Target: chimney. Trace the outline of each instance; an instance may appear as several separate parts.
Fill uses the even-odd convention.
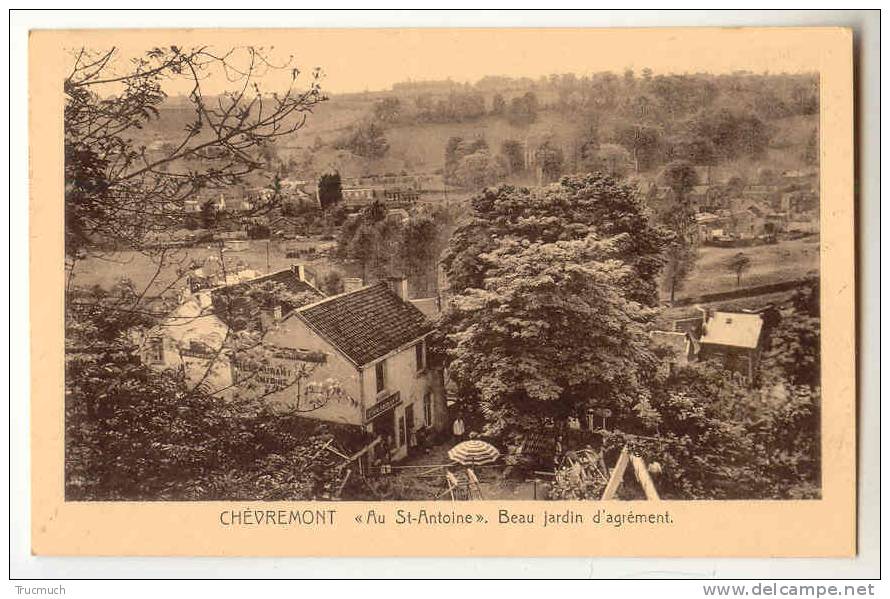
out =
[[[712,311],[710,307],[703,307],[700,305],[694,305],[702,314],[702,323],[700,331],[700,336],[705,336],[707,332],[708,323],[712,316]]]
[[[408,301],[408,282],[406,277],[389,277],[388,281],[393,292],[397,295],[404,301]]]
[[[344,287],[344,292],[352,292],[357,290],[363,287],[363,280],[360,278],[348,277],[343,279]]]
[[[302,264],[293,264],[291,267],[292,272],[297,276],[299,280],[307,283],[317,288],[317,277],[315,272],[311,267],[307,267]]]

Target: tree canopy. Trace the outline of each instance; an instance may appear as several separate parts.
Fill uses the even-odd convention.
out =
[[[644,380],[655,367],[644,325],[652,319],[662,249],[670,236],[653,225],[631,189],[603,175],[563,178],[559,184],[536,190],[506,186],[487,190],[474,198],[472,220],[454,233],[443,260],[452,298],[443,321],[449,369],[459,388],[481,411],[492,434],[525,428],[545,417],[565,416],[595,404],[608,406],[627,415],[646,403],[647,387]]]
[[[585,239],[590,233],[603,240],[613,238],[618,257],[631,269],[622,281],[628,299],[649,306],[657,304],[657,278],[663,264],[662,251],[670,239],[670,233],[653,224],[647,210],[633,188],[606,175],[590,174],[581,176],[564,177],[559,183],[539,189],[532,189],[505,185],[484,191],[473,198],[471,221],[456,231],[443,258],[450,289],[455,293],[462,293],[471,288],[483,289],[487,268],[479,257],[497,247],[500,238],[514,238],[545,243]]]

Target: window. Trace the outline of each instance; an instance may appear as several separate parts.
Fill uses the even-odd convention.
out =
[[[430,392],[426,392],[423,399],[423,404],[424,422],[425,426],[432,426],[433,421],[432,416],[432,397]]]
[[[416,361],[416,369],[418,372],[423,371],[425,366],[424,359],[424,342],[422,341],[415,345]]]
[[[376,388],[378,394],[386,388],[385,371],[385,360],[382,360],[375,365]]]

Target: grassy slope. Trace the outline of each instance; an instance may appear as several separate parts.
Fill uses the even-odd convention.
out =
[[[683,289],[678,293],[678,297],[686,297],[731,290],[736,288],[736,275],[725,267],[725,262],[735,254],[741,251],[751,259],[751,268],[742,274],[741,283],[743,287],[762,285],[803,277],[811,271],[819,269],[819,241],[817,237],[788,241],[784,241],[774,245],[765,245],[742,248],[728,248],[706,247],[701,248],[696,267]],[[669,294],[665,290],[662,297],[667,298]]]

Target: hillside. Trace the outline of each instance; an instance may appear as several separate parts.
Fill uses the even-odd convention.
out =
[[[653,77],[644,71],[640,77],[629,71],[621,77],[610,72],[581,77],[570,74],[553,75],[535,80],[488,77],[472,85],[443,82],[409,82],[393,86],[393,90],[334,96],[314,108],[304,127],[290,137],[280,139],[271,150],[271,167],[287,175],[309,180],[334,167],[347,177],[393,173],[433,173],[445,169],[445,149],[450,138],[484,139],[492,156],[498,156],[504,140],[517,140],[531,154],[546,141],[562,150],[562,173],[593,169],[603,153],[628,152],[618,159],[634,163],[632,173],[652,178],[667,161],[679,157],[698,163],[709,162],[730,168],[748,180],[764,166],[777,170],[797,169],[813,161],[811,147],[818,124],[818,78],[810,75],[757,75],[749,73],[715,76],[703,74]],[[145,129],[145,142],[173,141],[184,130],[192,115],[184,98],[171,98]],[[382,151],[366,152],[350,138],[371,124],[386,146]],[[533,167],[526,172],[503,171],[494,178],[533,182]]]

